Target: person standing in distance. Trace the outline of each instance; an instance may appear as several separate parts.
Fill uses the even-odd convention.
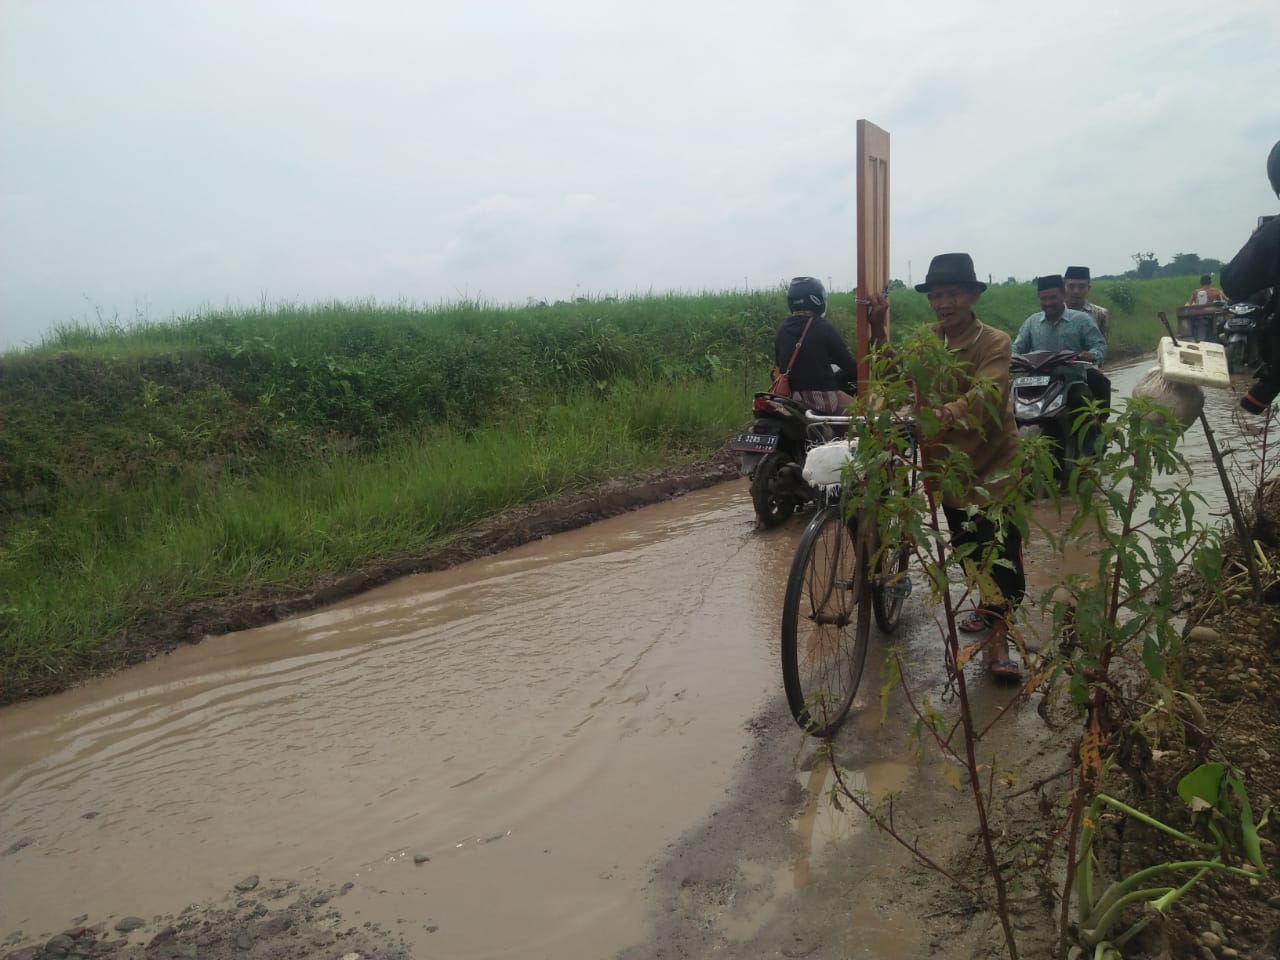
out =
[[[1191,295],[1186,305],[1191,306],[1207,306],[1219,301],[1226,299],[1225,293],[1212,285],[1212,275],[1207,273],[1200,276],[1200,285]]]
[[[1065,286],[1065,298],[1067,308],[1088,313],[1094,320],[1105,340],[1109,338],[1109,313],[1107,309],[1097,304],[1088,302],[1087,298],[1091,288],[1091,279],[1089,266],[1068,266],[1063,275]]]
[[[1193,291],[1185,305],[1195,307],[1207,307],[1223,302],[1226,298],[1223,292],[1212,285],[1212,275],[1207,273],[1200,276],[1200,286]],[[1192,338],[1198,342],[1218,342],[1214,315],[1195,316],[1191,320]]]
[[[1024,596],[1026,587],[1021,534],[1014,523],[1005,523],[1000,531],[990,514],[991,503],[1019,481],[1011,469],[1017,457],[1019,440],[1009,389],[1010,338],[1007,333],[981,323],[973,309],[988,285],[977,280],[971,256],[965,252],[934,256],[923,283],[915,289],[926,294],[938,324],[933,329],[957,359],[960,372],[957,381],[931,383],[941,432],[928,440],[930,460],[945,471],[947,459],[957,450],[968,457],[974,480],[963,493],[943,493],[942,504],[954,547],[973,542],[979,557],[995,548],[991,576],[1000,592],[1000,598],[982,598],[981,607],[958,620],[959,630],[974,633],[991,629],[984,649],[990,674],[997,680],[1020,681],[1022,669],[1010,658],[1009,623]],[[887,350],[889,305],[884,295],[872,294],[869,299],[868,321],[871,343],[875,349]],[[988,385],[994,385],[1001,399],[993,412]]]

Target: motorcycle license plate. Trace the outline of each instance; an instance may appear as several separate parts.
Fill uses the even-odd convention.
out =
[[[775,451],[779,437],[775,434],[759,434],[748,432],[736,434],[730,449],[735,451],[766,454]]]
[[[1026,376],[1015,379],[1012,383],[1012,387],[1040,387],[1047,386],[1051,378],[1047,375],[1037,375],[1035,376]]]

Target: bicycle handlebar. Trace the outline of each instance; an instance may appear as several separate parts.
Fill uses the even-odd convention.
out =
[[[865,416],[819,414],[811,410],[805,410],[805,421],[812,423],[838,424],[851,426],[855,423],[867,423],[869,418]],[[915,427],[919,421],[913,416],[894,417],[892,422],[894,426],[905,427]]]

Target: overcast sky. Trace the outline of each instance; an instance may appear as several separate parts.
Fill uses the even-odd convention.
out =
[[[981,275],[1030,277],[1082,262],[1099,274],[1129,270],[1135,251],[1230,258],[1261,215],[1280,209],[1265,180],[1265,155],[1280,135],[1280,4],[1273,0],[1050,2],[774,2],[673,0],[425,0],[399,3],[382,0],[0,0],[0,348],[23,345],[69,319],[166,317],[204,308],[357,298],[435,304],[467,298],[506,302],[602,294],[766,288],[800,272],[815,274],[846,290],[855,282],[855,121],[865,117],[891,133],[891,273],[919,282],[933,253],[969,250]]]

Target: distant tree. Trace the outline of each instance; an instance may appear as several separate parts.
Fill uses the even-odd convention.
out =
[[[1157,270],[1155,276],[1159,277],[1196,276],[1207,273],[1213,273],[1219,270],[1222,264],[1219,260],[1201,258],[1198,254],[1190,253],[1179,253],[1174,255],[1171,261]]]
[[[1153,252],[1144,253],[1140,252],[1132,255],[1137,265],[1135,273],[1136,277],[1140,279],[1149,279],[1153,277],[1160,266],[1159,261]]]
[[[1015,276],[1010,276],[1005,280],[1005,285],[1016,285],[1018,281]]]
[[[888,288],[891,291],[905,288],[906,284],[899,279],[895,278],[890,281]]]

